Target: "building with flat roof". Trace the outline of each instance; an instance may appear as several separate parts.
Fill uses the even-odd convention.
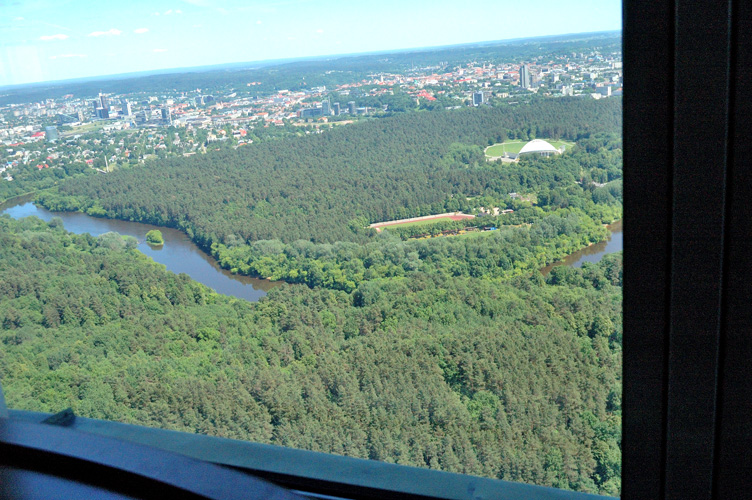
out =
[[[519,74],[520,72],[520,87],[528,89],[532,86],[532,76],[529,65],[525,64],[520,66]]]
[[[54,126],[46,126],[45,129],[45,135],[47,142],[53,142],[59,139],[58,131],[56,127]]]

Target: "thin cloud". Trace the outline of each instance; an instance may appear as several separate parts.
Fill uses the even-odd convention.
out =
[[[169,49],[160,48],[156,48],[152,50],[154,51],[152,52],[159,53],[165,52]]]
[[[40,40],[44,41],[59,40],[64,40],[68,38],[69,38],[69,36],[64,34],[56,34],[54,35],[42,36],[41,35]]]
[[[40,24],[51,27],[59,29],[70,32],[75,32],[73,29],[57,24],[47,22],[43,21],[35,21]]]
[[[55,56],[50,56],[49,59],[69,58],[82,58],[89,57],[85,54],[63,54]]]
[[[324,33],[324,30],[323,29],[319,29],[315,31],[320,34]]]
[[[182,2],[189,4],[193,6],[212,9],[219,13],[224,15],[231,14],[230,11],[222,7],[219,7],[215,4],[219,2],[217,2],[210,0],[182,0]],[[233,12],[237,12],[247,10],[251,10],[251,7],[236,7],[232,9]],[[177,9],[172,12],[178,14],[183,14],[182,10]]]
[[[25,20],[25,18],[20,16],[14,18],[14,21],[21,21]]]
[[[134,33],[138,34],[142,34],[147,32],[150,30],[147,28],[139,28],[134,30]]]
[[[110,36],[118,36],[123,32],[117,29],[113,28],[112,29],[105,31],[94,31],[87,36],[91,37]]]
[[[210,7],[211,5],[209,1],[207,0],[183,0],[184,2],[195,6],[204,7]]]

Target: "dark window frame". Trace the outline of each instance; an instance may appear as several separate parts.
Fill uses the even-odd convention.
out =
[[[624,498],[747,498],[752,469],[749,458],[752,441],[752,385],[747,364],[752,357],[752,342],[747,339],[752,323],[752,309],[747,305],[750,289],[745,278],[750,277],[750,209],[744,196],[751,186],[743,145],[752,138],[743,121],[749,114],[750,44],[746,37],[752,27],[751,2],[738,0],[690,2],[686,0],[641,2],[627,0],[624,4],[624,195],[627,218],[624,227],[624,357],[622,494]]]
[[[744,123],[751,113],[752,44],[746,38],[752,31],[752,6],[749,1],[624,0],[624,197],[625,201],[624,356],[622,496],[627,499],[698,498],[747,498],[752,474],[752,379],[748,365],[752,359],[752,308],[747,304],[750,296],[752,217],[745,195],[752,186],[752,170],[748,168],[744,146],[752,140],[752,132]],[[540,489],[530,485],[531,498],[555,498],[577,493]],[[91,422],[102,431],[124,424]],[[11,418],[22,418],[25,412],[11,412]],[[464,475],[458,482],[477,480]],[[398,473],[410,475],[410,467]],[[398,496],[411,496],[403,490]]]

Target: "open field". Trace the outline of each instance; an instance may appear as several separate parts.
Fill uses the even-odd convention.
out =
[[[508,141],[490,146],[486,148],[485,153],[487,157],[499,157],[503,156],[504,152],[509,153],[517,154],[528,141],[514,140],[516,141]],[[544,139],[557,149],[564,145],[569,149],[575,145],[573,142],[557,140],[552,140]]]
[[[474,215],[462,214],[458,212],[451,213],[448,213],[426,216],[405,219],[376,223],[369,225],[369,227],[374,228],[379,232],[383,227],[399,225],[418,225],[434,223],[443,220],[451,220],[455,221],[474,218]]]
[[[410,222],[406,222],[398,224],[392,224],[391,226],[399,225],[400,227],[423,226],[427,226],[448,220],[461,220],[459,219],[452,219],[448,217],[444,217],[440,218],[435,218],[426,220],[422,220]]]
[[[69,137],[74,135],[83,134],[90,132],[96,131],[102,129],[106,124],[106,122],[100,121],[83,124],[83,125],[73,128],[73,130],[67,131],[60,134],[61,137]]]

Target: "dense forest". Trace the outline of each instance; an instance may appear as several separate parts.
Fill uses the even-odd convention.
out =
[[[57,190],[42,193],[37,200],[51,210],[81,210],[89,214],[180,228],[232,272],[352,292],[361,280],[400,276],[412,270],[441,270],[445,276],[511,277],[545,266],[582,247],[604,239],[607,232],[600,226],[621,217],[621,102],[617,99],[601,100],[559,99],[513,108],[465,109],[445,112],[409,113],[309,135],[265,141],[251,148],[218,151],[199,157],[161,159],[145,167],[124,168],[108,175],[71,179]],[[429,242],[400,242],[366,227],[368,223],[458,210],[471,211],[481,205],[515,209],[515,214],[479,219],[474,224],[507,227],[498,234],[475,238],[454,238]],[[482,147],[509,139],[538,137],[576,139],[578,146],[555,158],[527,158],[516,164],[486,162]],[[512,193],[527,193],[537,204],[515,198]],[[388,230],[403,239],[413,235],[401,230]]]
[[[81,162],[64,163],[60,168],[51,168],[39,169],[35,164],[19,165],[13,168],[13,182],[0,181],[0,204],[12,198],[29,193],[53,187],[63,180],[71,176],[80,176],[91,175],[94,171]]]
[[[539,220],[530,226],[504,228],[498,231],[435,239],[402,241],[388,231],[364,245],[347,242],[317,245],[303,239],[287,245],[277,240],[261,240],[245,245],[212,244],[212,253],[222,266],[237,273],[321,287],[352,291],[362,282],[379,278],[404,276],[411,271],[438,272],[445,276],[465,276],[491,278],[507,278],[536,271],[542,267],[595,242],[606,240],[608,231],[579,210],[560,210]]]
[[[621,255],[578,269],[557,266],[545,279],[538,269],[607,236],[605,224],[622,217],[621,99],[561,99],[536,100],[527,105],[404,113],[298,136],[268,137],[246,148],[213,150],[204,155],[160,158],[103,175],[75,176],[38,195],[38,202],[53,210],[79,210],[93,216],[117,218],[179,228],[232,272],[286,281],[256,304],[219,295],[183,275],[175,276],[137,251],[135,240],[111,233],[96,237],[66,233],[57,219],[48,224],[33,218],[17,221],[0,216],[0,376],[10,407],[55,412],[69,406],[80,415],[593,492],[616,494],[620,492],[621,366]],[[554,158],[524,157],[517,163],[487,162],[483,148],[507,139],[567,139],[577,145]],[[505,214],[431,225],[370,229],[369,223],[453,211],[479,213],[481,207],[513,210]],[[450,237],[416,238],[466,226],[490,229]]]
[[[618,494],[620,488],[621,342],[621,255],[578,269],[557,266],[546,279],[536,272],[502,281],[448,275],[437,270],[413,270],[396,277],[363,280],[350,292],[320,287],[282,285],[257,304],[218,295],[184,275],[176,276],[135,250],[135,240],[110,233],[95,237],[64,232],[59,219],[48,224],[32,217],[18,221],[0,216],[0,376],[10,408],[55,412],[69,406],[79,415],[302,448],[592,492]],[[395,245],[409,244],[393,234],[390,240]]]

